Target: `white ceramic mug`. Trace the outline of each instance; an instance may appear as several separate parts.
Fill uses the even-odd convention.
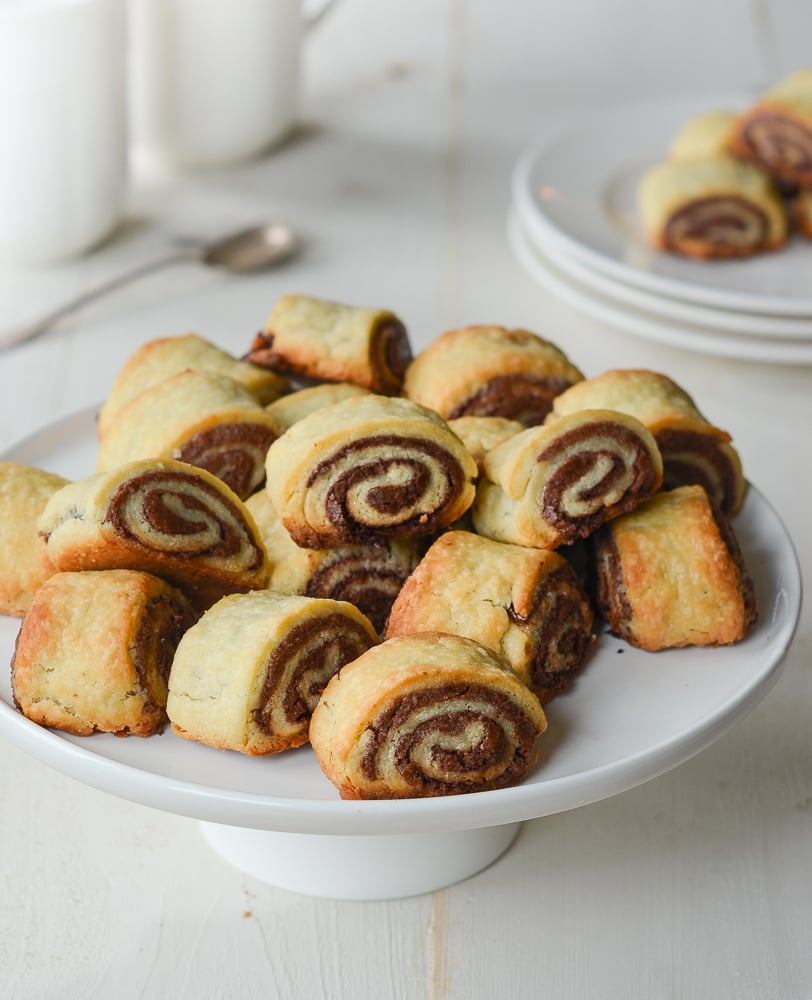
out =
[[[87,251],[110,232],[119,218],[126,194],[127,172],[126,83],[126,0],[0,0],[0,262],[15,264],[45,264]]]
[[[194,167],[224,165],[255,156],[286,136],[294,124],[297,108],[301,40],[304,26],[317,15],[303,13],[301,0],[130,0],[130,111],[132,160],[136,167]],[[328,6],[323,1],[318,7],[318,15]]]

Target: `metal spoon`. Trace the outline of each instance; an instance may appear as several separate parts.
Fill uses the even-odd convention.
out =
[[[200,246],[187,246],[110,279],[90,289],[35,321],[0,334],[0,350],[25,342],[47,331],[64,318],[89,303],[131,282],[176,263],[196,261],[212,267],[236,273],[247,273],[272,267],[288,259],[300,248],[300,241],[293,229],[286,225],[277,223],[251,228]]]

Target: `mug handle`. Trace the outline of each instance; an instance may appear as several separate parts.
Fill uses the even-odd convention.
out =
[[[309,0],[303,0],[302,8],[304,27],[306,31],[316,25],[334,4],[334,0],[315,0],[315,2],[309,2]]]

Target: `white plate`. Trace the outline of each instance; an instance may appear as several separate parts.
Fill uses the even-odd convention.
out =
[[[563,243],[554,239],[542,238],[527,227],[523,227],[524,236],[533,244],[541,255],[554,262],[557,270],[573,281],[617,303],[671,322],[692,326],[697,326],[723,334],[767,340],[790,340],[812,345],[812,320],[797,317],[776,317],[764,314],[714,308],[672,298],[621,282],[610,275],[593,268],[578,258],[571,255]]]
[[[472,830],[515,822],[576,807],[622,791],[664,772],[697,753],[750,711],[777,679],[798,618],[801,592],[800,575],[793,546],[778,517],[760,493],[752,488],[735,526],[756,585],[760,620],[749,638],[735,646],[711,650],[691,649],[645,654],[608,635],[600,635],[596,651],[573,691],[549,705],[550,729],[540,743],[540,760],[524,783],[514,788],[444,798],[362,802],[341,801],[307,747],[257,760],[178,739],[171,732],[145,739],[107,736],[74,737],[34,725],[13,709],[8,669],[3,670],[0,685],[0,731],[4,737],[32,755],[83,782],[149,806],[205,820],[262,830],[328,834],[406,834]],[[77,478],[92,472],[95,455],[94,413],[89,409],[28,438],[3,456]],[[2,658],[8,664],[19,624],[14,618],[0,619]]]
[[[810,279],[812,272],[812,242],[795,235],[784,249],[743,260],[699,262],[650,249],[642,232],[635,200],[642,173],[665,157],[668,144],[684,122],[705,110],[738,108],[746,104],[743,96],[719,95],[701,98],[656,100],[632,104],[611,110],[572,131],[536,141],[520,156],[513,173],[513,195],[523,224],[540,240],[556,240],[573,257],[618,281],[674,298],[719,308],[781,316],[812,318]]]
[[[557,268],[564,254],[555,254],[555,262],[527,237],[514,212],[508,218],[508,239],[515,257],[529,275],[543,288],[584,314],[624,333],[671,346],[715,356],[778,364],[812,365],[812,341],[764,339],[747,336],[740,337],[684,323],[678,323],[634,309],[598,293],[591,288],[584,288]]]

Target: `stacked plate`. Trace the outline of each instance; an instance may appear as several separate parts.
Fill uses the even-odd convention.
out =
[[[783,250],[729,261],[696,261],[650,249],[643,236],[636,205],[638,183],[646,170],[664,157],[670,141],[685,122],[706,110],[743,108],[748,99],[739,94],[707,98],[657,100],[619,107],[574,129],[535,141],[521,156],[514,170],[508,233],[513,252],[529,274],[542,286],[580,311],[627,333],[712,355],[785,364],[812,364],[812,241],[794,235]]]

